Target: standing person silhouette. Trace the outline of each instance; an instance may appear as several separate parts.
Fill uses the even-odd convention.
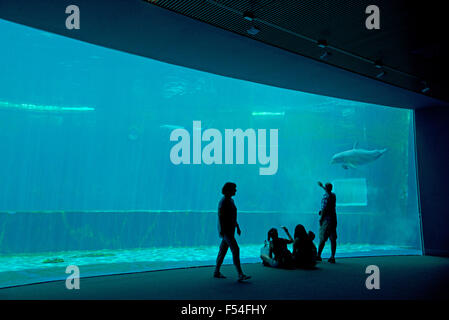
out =
[[[233,261],[238,273],[238,280],[243,281],[248,279],[251,277],[244,274],[241,268],[239,254],[239,247],[235,238],[235,231],[237,228],[237,234],[240,235],[241,231],[237,222],[237,209],[232,198],[236,193],[236,184],[231,182],[227,182],[222,189],[223,198],[220,200],[218,208],[218,228],[219,234],[222,239],[216,262],[216,266],[214,274],[214,278],[225,278],[224,274],[221,274],[220,269],[229,247],[230,248],[233,256]]]
[[[331,245],[331,256],[328,260],[329,263],[335,263],[336,242],[337,236],[336,229],[337,225],[336,208],[336,197],[332,190],[333,187],[331,183],[327,183],[324,185],[320,182],[317,184],[324,189],[325,193],[322,198],[321,209],[319,213],[321,217],[320,220],[320,229],[319,233],[320,237],[320,240],[317,257],[317,261],[322,261],[321,254],[327,240],[330,239]]]

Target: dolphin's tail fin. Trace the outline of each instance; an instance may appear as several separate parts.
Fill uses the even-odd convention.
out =
[[[382,149],[381,148],[380,153],[383,154],[389,150],[386,148]]]

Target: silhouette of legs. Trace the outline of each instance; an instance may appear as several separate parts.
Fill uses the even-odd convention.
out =
[[[271,258],[267,255],[263,255],[263,254],[260,256],[262,260],[264,265],[267,266],[274,267],[278,267],[278,265],[277,261]]]
[[[323,250],[325,245],[325,241],[321,240],[320,239],[319,248],[318,246],[318,250],[317,259],[318,257],[320,262],[321,259],[321,254]]]
[[[218,275],[220,274],[220,268],[222,264],[226,254],[228,250],[228,248],[230,248],[233,256],[233,262],[236,268],[239,275],[243,274],[240,263],[239,252],[239,248],[237,243],[234,237],[232,236],[228,236],[224,235],[221,242],[219,251],[216,262],[215,274]]]
[[[322,225],[320,228],[320,241],[318,250],[317,259],[319,261],[321,261],[321,254],[327,240],[328,239],[330,240],[331,244],[331,256],[328,261],[331,263],[335,263],[335,254],[337,245],[336,242],[337,236],[335,227],[330,227],[326,224],[327,225]]]
[[[273,267],[277,267],[278,265],[277,261],[272,258],[269,257],[269,247],[265,240],[265,246],[261,249],[260,256],[263,262],[263,265]]]
[[[336,242],[336,238],[334,237],[330,237],[331,247],[331,256],[329,260],[328,261],[332,263],[335,263],[335,258],[336,246],[337,246]]]
[[[226,254],[229,246],[228,246],[227,242],[223,239],[222,240],[219,248],[219,252],[216,260],[216,264],[215,273],[218,274]]]

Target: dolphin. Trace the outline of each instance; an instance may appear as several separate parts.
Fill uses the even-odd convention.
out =
[[[373,150],[357,149],[357,142],[353,145],[353,149],[342,152],[336,154],[332,157],[331,164],[341,164],[344,169],[354,168],[353,169],[357,168],[357,166],[366,164],[374,161],[383,155],[387,150],[386,148],[379,150],[377,149]]]

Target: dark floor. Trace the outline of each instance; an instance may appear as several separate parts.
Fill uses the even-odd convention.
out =
[[[244,272],[252,276],[251,280],[246,283],[237,283],[235,268],[231,265],[223,266],[222,271],[228,277],[224,279],[216,279],[212,277],[213,267],[203,267],[149,272],[88,278],[81,278],[80,290],[66,290],[64,281],[59,281],[0,289],[0,299],[198,299],[229,300],[242,299],[299,300],[312,299],[449,299],[449,258],[422,256],[392,256],[388,257],[340,258],[335,265],[322,261],[316,270],[283,270],[264,267],[260,264],[249,264],[243,265]],[[368,276],[365,272],[367,265],[377,265],[380,270],[380,290],[366,290],[365,281]]]

